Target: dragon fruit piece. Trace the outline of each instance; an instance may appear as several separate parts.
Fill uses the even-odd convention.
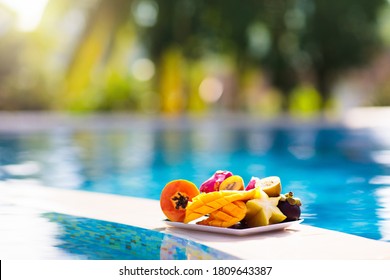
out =
[[[224,170],[219,170],[215,172],[211,177],[201,184],[200,188],[200,192],[204,192],[206,193],[216,191],[220,190],[219,189],[219,185],[227,178],[233,175],[232,172]]]
[[[256,183],[260,180],[258,177],[252,177],[245,189],[246,191],[247,189],[247,191],[255,188],[256,187]]]

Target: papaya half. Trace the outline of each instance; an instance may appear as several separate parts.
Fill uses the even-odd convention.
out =
[[[168,182],[163,189],[160,196],[160,203],[161,209],[164,214],[170,221],[175,222],[183,222],[185,218],[186,213],[186,209],[188,202],[192,200],[193,197],[197,196],[200,192],[195,184],[187,180],[182,179],[179,179]]]

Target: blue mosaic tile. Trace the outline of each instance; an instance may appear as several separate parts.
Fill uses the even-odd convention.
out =
[[[59,229],[58,235],[55,238],[59,241],[57,247],[63,250],[66,254],[70,255],[75,259],[110,260],[166,260],[211,259],[238,259],[233,256],[201,244],[182,238],[176,236],[142,228],[111,222],[74,216],[51,212],[42,215],[50,221],[57,224]]]

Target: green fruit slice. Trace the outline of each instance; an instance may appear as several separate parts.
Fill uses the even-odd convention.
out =
[[[281,181],[279,177],[277,176],[269,176],[271,177],[266,177],[261,179],[257,181],[256,186],[258,186],[270,197],[279,197],[281,194],[282,189],[281,185]]]

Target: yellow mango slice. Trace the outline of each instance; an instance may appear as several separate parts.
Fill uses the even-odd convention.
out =
[[[185,215],[184,223],[190,222],[203,216],[211,213],[221,208],[230,203],[238,200],[245,201],[258,197],[259,190],[260,189],[256,188],[248,191],[239,191],[225,190],[206,193],[201,193],[193,198],[191,202],[189,202],[186,208],[186,217]]]
[[[197,224],[204,225],[222,227],[228,227],[232,226],[240,221],[245,217],[246,211],[246,206],[245,202],[241,201],[234,201],[211,213],[208,218],[197,223]]]

